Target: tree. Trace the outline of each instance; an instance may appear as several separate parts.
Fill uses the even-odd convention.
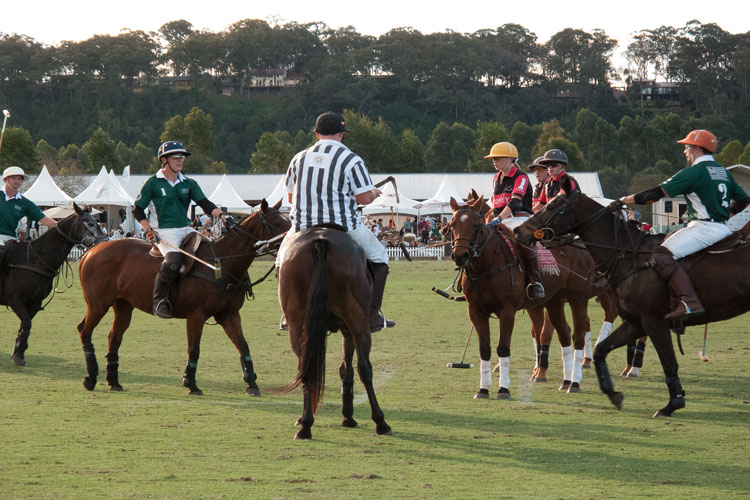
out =
[[[510,142],[516,146],[519,152],[519,161],[523,164],[530,164],[538,155],[534,155],[533,149],[539,137],[542,133],[542,125],[531,126],[523,122],[517,121],[511,129]]]
[[[738,163],[750,166],[750,143],[748,143],[745,147],[743,152],[737,159]]]
[[[715,155],[716,161],[725,166],[731,166],[739,162],[739,158],[742,154],[744,149],[741,143],[737,140],[734,140],[727,143],[718,154]]]
[[[46,165],[50,174],[55,175],[59,172],[60,166],[58,158],[59,154],[58,150],[52,146],[42,138],[37,143],[35,148],[37,161],[38,161],[39,165]]]
[[[71,144],[66,147],[61,148],[59,155],[60,163],[61,165],[59,173],[62,174],[79,175],[90,171],[90,162],[86,154],[75,144]]]
[[[344,143],[364,160],[370,172],[391,172],[400,171],[402,166],[398,164],[398,142],[393,132],[381,116],[375,123],[366,116],[355,113],[347,109],[343,114],[347,126],[353,133],[344,135]]]
[[[494,169],[492,162],[485,158],[492,146],[496,143],[509,140],[509,135],[505,126],[498,122],[490,122],[478,121],[476,129],[476,138],[472,152],[472,156],[468,166],[468,170],[474,172],[492,172]]]
[[[613,50],[617,45],[617,41],[610,39],[602,30],[593,30],[593,34],[577,29],[567,28],[552,36],[546,45],[547,54],[544,60],[545,73],[558,82],[565,82],[579,84],[591,84],[598,85],[607,84],[613,69],[611,63],[610,57]]]
[[[0,153],[0,168],[4,169],[11,166],[18,166],[24,169],[25,173],[35,173],[39,171],[39,168],[36,155],[36,149],[29,131],[20,127],[7,127],[5,132]]]
[[[412,129],[407,129],[402,132],[399,147],[398,164],[400,167],[400,171],[409,172],[424,172],[424,163],[425,146],[421,140]]]
[[[250,162],[251,167],[249,173],[257,174],[264,173],[285,173],[292,158],[296,152],[294,149],[294,140],[288,132],[284,131],[278,131],[274,133],[266,132],[262,134],[256,146],[256,151],[251,155]]]
[[[89,173],[97,173],[102,166],[106,166],[109,169],[121,168],[122,165],[116,153],[115,145],[107,133],[100,127],[99,127],[85,143],[82,148],[83,153],[88,157],[90,168]]]
[[[576,115],[576,127],[574,135],[576,142],[584,152],[585,167],[591,170],[599,170],[605,167],[616,165],[619,157],[619,144],[617,140],[617,129],[612,125],[592,111],[583,107]]]
[[[469,163],[476,138],[476,133],[468,127],[457,122],[450,126],[444,122],[440,122],[435,128],[427,145],[425,156],[426,170],[433,172],[466,172]]]
[[[167,49],[164,54],[163,61],[171,64],[175,75],[181,75],[190,64],[191,59],[185,49],[185,42],[193,32],[193,25],[185,20],[178,20],[166,23],[159,28],[159,32],[167,44]]]
[[[123,142],[119,142],[116,148],[116,153],[120,161],[120,164],[125,166],[129,165],[131,174],[139,174],[146,173],[150,164],[155,157],[154,151],[139,141],[133,148],[128,148]]]

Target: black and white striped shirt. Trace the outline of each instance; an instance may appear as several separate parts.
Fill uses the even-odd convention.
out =
[[[374,189],[367,169],[362,159],[341,142],[330,140],[321,140],[309,148],[298,153],[291,161],[285,177],[285,184],[288,193],[292,193],[292,220],[297,231],[322,223],[337,223],[349,231],[356,229],[360,223],[355,196]]]

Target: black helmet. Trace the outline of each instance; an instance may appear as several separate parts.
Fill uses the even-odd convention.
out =
[[[568,164],[568,158],[565,152],[558,149],[551,149],[546,152],[539,163],[546,166],[550,163],[562,163],[566,165]]]
[[[542,170],[546,170],[546,166],[540,162],[545,158],[541,156],[535,159],[528,167],[530,171]]]
[[[167,141],[162,144],[158,149],[157,154],[158,159],[160,159],[164,156],[168,156],[174,154],[178,154],[180,153],[190,157],[191,153],[186,150],[182,143],[175,141]]]

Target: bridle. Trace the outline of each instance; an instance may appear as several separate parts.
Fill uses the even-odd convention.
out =
[[[469,255],[469,261],[480,256],[481,256],[490,240],[489,234],[483,230],[485,227],[481,213],[471,208],[465,207],[455,211],[453,216],[454,222],[459,213],[469,213],[476,216],[480,222],[475,223],[474,233],[471,239],[463,236],[456,237],[452,227],[453,221],[451,224],[451,231],[452,235],[451,250],[454,255],[459,247],[468,247]],[[479,238],[485,234],[484,242],[479,245]],[[461,241],[466,241],[469,245],[457,245]]]
[[[68,234],[67,234],[60,229],[59,224],[54,226],[54,229],[69,242],[75,245],[81,245],[87,248],[91,247],[97,242],[97,238],[91,234],[87,227],[87,234],[79,239],[75,239],[72,235],[77,232],[77,231],[80,226],[86,224],[79,218],[77,218]]]

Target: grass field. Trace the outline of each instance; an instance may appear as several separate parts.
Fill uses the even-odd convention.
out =
[[[187,355],[183,320],[160,320],[137,311],[120,350],[120,380],[126,392],[110,393],[103,376],[109,315],[94,333],[101,372],[94,392],[83,389],[84,361],[75,326],[86,310],[78,283],[55,299],[34,321],[25,368],[15,367],[9,359],[18,323],[12,312],[4,310],[0,349],[0,498],[156,498],[179,499],[226,498],[290,499],[481,498],[722,498],[750,498],[750,345],[747,329],[748,315],[709,326],[708,363],[701,363],[695,353],[702,348],[703,328],[689,328],[683,340],[687,356],[678,357],[688,405],[669,420],[649,417],[668,400],[660,365],[650,344],[640,379],[614,377],[624,366],[625,350],[616,351],[609,358],[616,388],[626,393],[625,408],[618,412],[599,391],[593,370],[585,370],[581,394],[560,393],[561,364],[557,340],[552,345],[548,384],[528,383],[533,362],[528,317],[519,313],[512,345],[511,401],[471,399],[479,384],[479,370],[446,369],[446,362],[459,362],[470,325],[464,304],[450,302],[429,291],[431,286],[447,287],[455,276],[451,262],[393,262],[384,309],[399,325],[374,335],[372,357],[377,395],[394,436],[376,436],[361,383],[355,381],[355,415],[359,429],[341,429],[338,370],[341,354],[340,335],[331,335],[328,348],[327,391],[309,441],[293,441],[295,419],[301,414],[301,392],[277,396],[270,391],[292,380],[297,366],[285,333],[277,330],[280,313],[273,278],[255,288],[257,299],[243,306],[243,324],[264,396],[255,399],[245,395],[238,355],[218,325],[205,328],[196,380],[206,396],[190,398],[180,382]],[[595,338],[601,323],[601,310],[592,302],[590,308]],[[479,364],[474,335],[466,360]],[[259,262],[250,270],[253,277],[261,276],[269,262]],[[498,390],[495,374],[491,394]]]

